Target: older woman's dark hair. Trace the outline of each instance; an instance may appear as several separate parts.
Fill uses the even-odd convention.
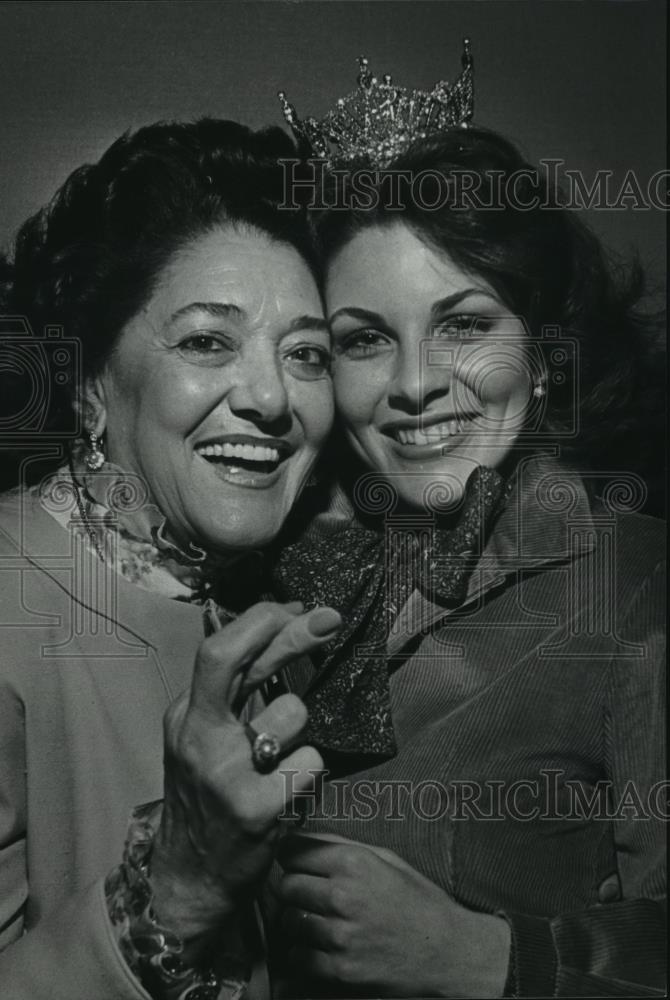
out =
[[[322,193],[324,205],[348,206],[318,214],[317,229],[323,257],[329,260],[359,231],[371,225],[391,225],[400,221],[466,271],[481,275],[493,286],[511,311],[525,320],[550,370],[549,352],[557,345],[540,334],[549,327],[577,343],[575,379],[549,382],[542,433],[560,443],[561,455],[587,471],[635,471],[646,479],[652,495],[649,509],[659,512],[663,456],[660,434],[662,407],[659,322],[637,310],[644,292],[643,272],[636,261],[627,272],[608,259],[597,239],[574,213],[562,207],[561,193],[549,185],[545,174],[531,167],[512,144],[494,132],[474,128],[454,131],[417,142],[383,171],[371,171],[364,161],[333,173]],[[356,170],[359,174],[358,195],[351,181]]]
[[[70,434],[74,383],[69,378],[67,391],[60,390],[44,330],[60,326],[65,337],[81,344],[79,377],[95,373],[106,360],[126,322],[146,303],[162,270],[181,246],[220,223],[246,224],[295,247],[315,272],[314,246],[305,210],[279,208],[284,199],[284,172],[279,160],[296,156],[292,140],[278,127],[256,132],[232,121],[204,119],[194,123],[155,124],[123,136],[110,147],[97,164],[81,166],[68,179],[48,206],[27,220],[18,232],[12,259],[0,259],[0,316],[4,316],[0,330],[2,397],[0,413],[0,448],[14,441],[18,459],[21,440],[35,447],[46,432]],[[40,351],[39,363],[44,369],[42,386],[35,385],[35,366],[26,365],[27,340],[22,352],[19,325],[34,335],[33,351]],[[45,404],[31,427],[21,426],[21,414],[30,409],[29,400],[37,391],[44,394]],[[4,485],[10,485],[9,461],[5,461]]]

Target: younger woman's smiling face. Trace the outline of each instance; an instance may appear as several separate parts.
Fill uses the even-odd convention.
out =
[[[458,499],[476,465],[501,466],[523,427],[533,387],[527,356],[526,328],[482,277],[464,272],[447,256],[426,243],[401,221],[392,225],[366,228],[353,237],[332,260],[327,273],[326,300],[333,336],[333,372],[336,404],[351,445],[368,466],[388,477],[405,502],[421,508],[427,488],[439,483]]]

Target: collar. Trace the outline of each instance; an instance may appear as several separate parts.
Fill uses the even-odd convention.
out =
[[[70,467],[62,466],[35,488],[44,509],[69,532],[72,519],[80,524],[89,543],[119,575],[143,590],[155,592],[167,597],[200,602],[218,595],[225,581],[236,589],[242,555],[209,553],[191,542],[182,548],[171,538],[166,518],[150,499],[143,479],[107,461],[95,472],[87,471],[83,454],[74,450]],[[252,560],[250,554],[245,561],[249,570]]]
[[[553,565],[566,564],[593,550],[595,543],[594,524],[588,494],[579,473],[558,460],[557,449],[521,455],[513,472],[508,500],[473,567],[464,601],[456,607],[445,607],[417,590],[411,595],[399,614],[387,644],[388,656],[395,656],[410,641],[456,611],[478,600],[481,596],[523,572],[538,571]],[[305,538],[326,531],[336,531],[356,516],[350,499],[340,485],[334,491],[327,510],[316,518],[305,533]],[[429,532],[436,519],[426,514],[426,528]],[[394,522],[391,515],[386,523],[392,528]]]
[[[447,608],[429,599],[425,594],[415,591],[401,610],[387,645],[388,656],[396,656],[411,639],[426,631],[458,610],[475,602],[486,593],[504,584],[512,577],[556,565],[567,564],[593,550],[595,546],[595,530],[588,493],[578,472],[560,463],[553,453],[537,453],[520,458],[514,473],[511,491],[507,504],[495,525],[470,577],[465,600],[456,608]]]
[[[139,588],[125,579],[108,564],[103,564],[78,529],[63,527],[43,506],[36,494],[30,491],[17,491],[3,497],[0,518],[0,532],[17,556],[5,560],[7,569],[40,571],[71,598],[71,617],[82,640],[88,635],[95,636],[96,656],[147,659],[149,647],[157,651],[157,665],[169,695],[173,697],[182,690],[199,641],[204,635],[202,607]],[[47,615],[51,608],[37,609]],[[65,622],[62,630],[67,633]]]

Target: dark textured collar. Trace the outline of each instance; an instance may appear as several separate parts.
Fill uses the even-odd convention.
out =
[[[515,470],[510,497],[490,535],[469,581],[466,597],[461,607],[472,603],[491,590],[502,585],[511,577],[553,565],[568,563],[592,550],[595,545],[594,523],[589,498],[581,477],[575,470],[561,464],[550,454],[538,454],[521,459]],[[408,642],[458,609],[445,607],[417,591],[410,598],[400,615],[387,646],[389,656],[397,655]]]
[[[343,487],[334,492],[329,508],[283,549],[275,566],[275,582],[287,598],[335,606],[343,614],[344,626],[334,643],[321,652],[311,677],[304,677],[299,689],[309,712],[307,738],[320,749],[331,771],[356,767],[355,761],[384,759],[396,755],[388,672],[415,640],[488,592],[512,584],[515,577],[574,560],[593,548],[596,536],[588,496],[579,475],[544,453],[519,459],[507,482],[493,469],[480,468],[470,477],[457,519],[447,522],[436,513],[391,513],[374,519],[358,518]],[[289,682],[296,680],[289,669]]]
[[[587,491],[578,472],[562,463],[550,452],[542,452],[520,458],[513,474],[508,500],[493,529],[470,577],[465,599],[460,606],[470,604],[495,587],[503,585],[509,577],[555,564],[567,563],[592,550],[595,544],[593,517]],[[416,591],[402,610],[388,642],[388,655],[397,655],[405,644],[457,609],[432,601],[423,593]],[[336,531],[356,516],[349,497],[340,486],[333,491],[327,510],[314,519],[305,532],[306,539],[324,532]]]
[[[400,614],[415,590],[447,607],[458,608],[466,597],[469,580],[489,534],[509,497],[511,485],[494,469],[481,466],[471,472],[458,511],[448,518],[438,512],[434,517],[399,511],[388,517],[321,519],[318,528],[284,546],[274,567],[274,580],[286,597],[335,607],[343,616],[343,625],[336,639],[321,650],[315,663],[317,673],[302,694],[309,713],[306,738],[328,756],[331,769],[336,755],[341,759],[365,756],[387,758],[396,754],[389,690],[387,644]],[[388,495],[393,504],[395,493],[373,485],[369,496]]]

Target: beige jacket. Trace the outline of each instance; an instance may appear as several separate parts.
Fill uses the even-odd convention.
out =
[[[80,539],[62,528],[36,501],[23,494],[4,497],[0,506],[0,945],[0,996],[12,1000],[146,1000],[147,995],[130,974],[115,943],[105,907],[103,884],[106,873],[120,862],[130,810],[136,805],[162,796],[162,717],[167,706],[189,683],[196,649],[203,635],[201,608],[143,591],[87,555]]]

